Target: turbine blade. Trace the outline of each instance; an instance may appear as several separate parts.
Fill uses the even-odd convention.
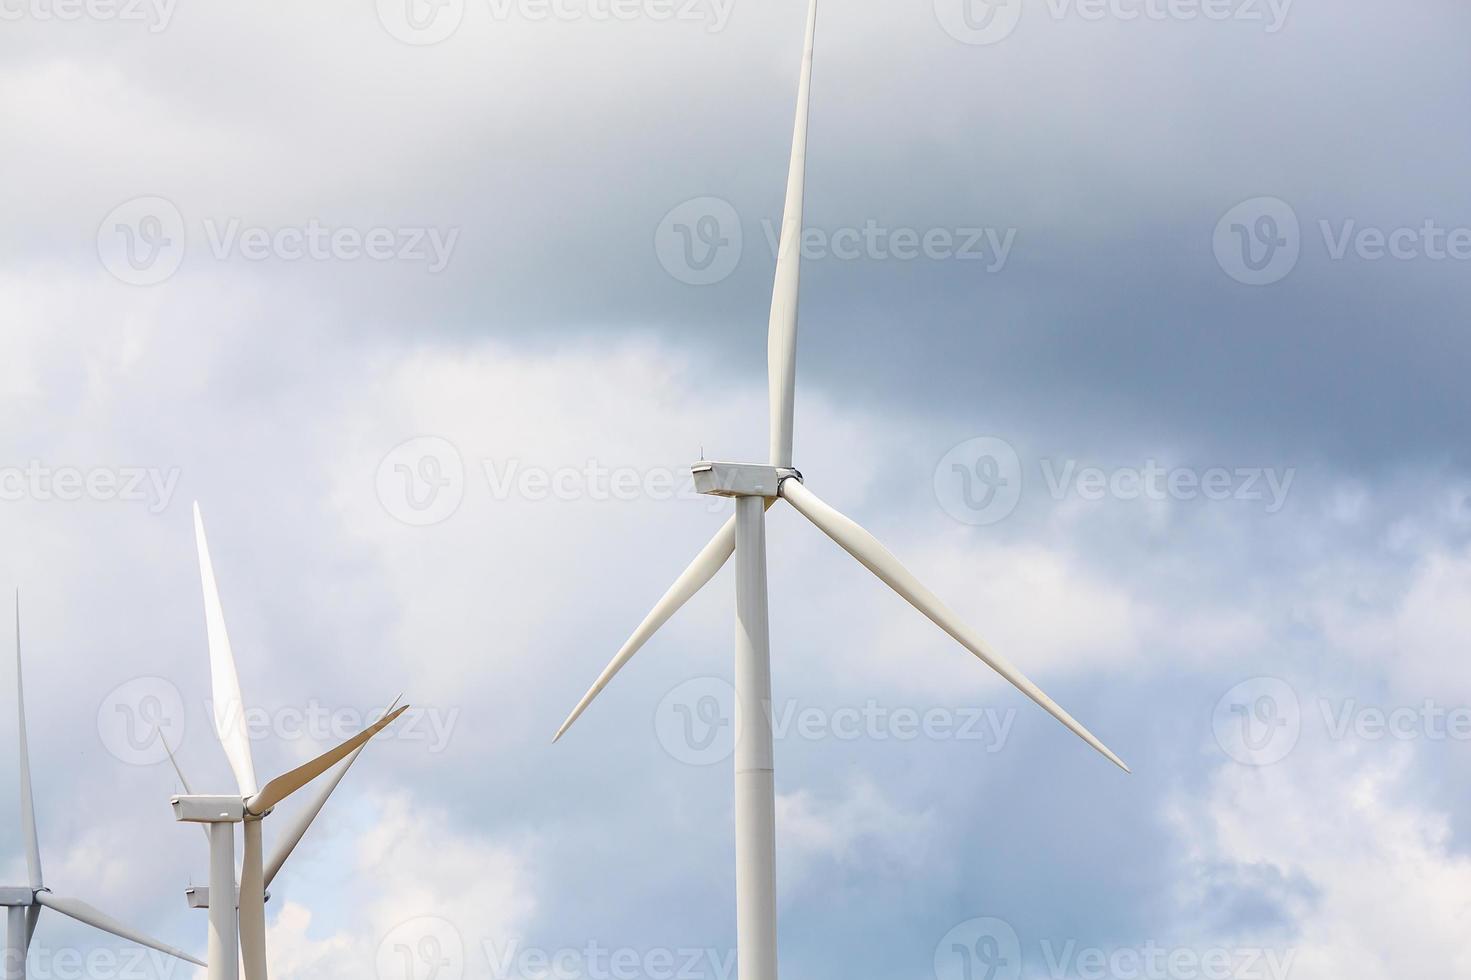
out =
[[[626,664],[646,643],[683,605],[706,585],[731,557],[735,548],[735,518],[732,516],[680,575],[626,642],[564,722],[552,741],[557,742],[569,729]]]
[[[265,889],[262,870],[263,854],[261,820],[246,820],[243,827],[244,846],[240,885],[239,920],[239,934],[244,980],[267,980],[265,916]],[[211,902],[216,901],[215,896],[211,894]]]
[[[200,509],[196,501],[194,508],[195,529],[204,601],[211,669],[214,720],[217,733],[228,759],[242,797],[252,797],[258,792],[255,772],[245,717],[245,708],[234,657],[228,636]]]
[[[204,962],[176,948],[149,937],[127,926],[80,900],[60,897],[42,890],[35,898],[41,905],[88,925],[121,938],[203,967],[207,966]]]
[[[184,793],[188,795],[195,795],[189,781],[183,772],[165,736],[160,732],[160,737],[169,760],[178,778]],[[209,824],[198,824],[207,842],[210,837]]]
[[[817,0],[811,0],[808,14],[781,236],[779,245],[769,325],[768,358],[772,466],[792,466],[796,346],[807,146],[811,80],[817,16]]]
[[[37,828],[29,753],[26,715],[25,711],[20,626],[19,594],[17,589],[15,596],[16,666],[19,768],[21,819],[25,841],[29,883],[32,890],[38,890],[44,887]]]
[[[797,510],[892,589],[1014,686],[1099,752],[1126,772],[1131,771],[1123,761],[1002,656],[995,652],[947,606],[916,578],[869,532],[821,500],[796,479],[786,479],[781,486],[781,493]]]
[[[354,751],[333,770],[331,776],[308,807],[300,814],[275,847],[266,865],[263,884],[268,889],[287,860],[325,805],[327,801],[365,748],[365,744]],[[396,700],[389,710],[393,711],[397,706]]]
[[[295,769],[268,782],[257,795],[246,801],[246,808],[251,815],[261,815],[336,765],[389,725],[410,707],[406,705],[395,710],[374,724],[334,749]]]
[[[25,926],[26,930],[25,935],[25,947],[28,952],[39,920],[42,906],[38,905],[32,905],[27,909]]]

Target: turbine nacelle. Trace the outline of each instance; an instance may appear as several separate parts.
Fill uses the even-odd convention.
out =
[[[36,896],[40,890],[35,890],[25,887],[0,887],[0,907],[13,908],[26,908],[38,904]]]
[[[699,493],[733,498],[747,496],[755,496],[772,499],[779,496],[782,482],[787,479],[803,480],[801,473],[794,468],[769,465],[706,461],[702,460],[692,467],[695,488]]]

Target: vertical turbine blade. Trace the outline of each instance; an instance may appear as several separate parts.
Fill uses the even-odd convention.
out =
[[[796,478],[782,481],[781,493],[798,511],[897,593],[1009,682],[1109,760],[1125,771],[1130,771],[1123,761],[1003,657],[996,653],[951,610],[917,579],[869,532],[818,498]]]
[[[348,771],[367,746],[365,742],[355,750],[332,771],[331,776],[308,807],[302,812],[276,845],[266,865],[263,883],[268,890],[284,864],[306,833]],[[399,706],[396,700],[387,711],[391,713]]]
[[[243,826],[244,846],[240,885],[239,922],[240,927],[239,936],[245,980],[267,980],[264,882],[263,875],[263,850],[261,820],[246,820]],[[211,893],[211,904],[218,899]]]
[[[78,900],[56,896],[46,891],[39,892],[36,899],[41,905],[95,928],[143,946],[151,948],[202,967],[207,965],[200,960],[174,947],[167,945],[125,925],[86,903]]]
[[[253,797],[258,791],[245,717],[245,710],[234,657],[228,636],[199,506],[194,504],[194,518],[210,655],[214,719],[217,733],[228,759],[242,797]]]
[[[817,0],[811,0],[808,14],[786,195],[769,324],[768,359],[771,438],[771,464],[780,467],[792,466],[797,323],[811,79],[817,15]]]
[[[659,629],[692,597],[701,590],[728,561],[735,550],[736,521],[732,516],[678,578],[626,642],[561,726],[552,741],[558,741],[626,664]]]
[[[44,887],[35,811],[28,743],[27,723],[25,709],[20,627],[19,593],[17,589],[15,597],[16,668],[18,735],[21,820],[25,841],[29,883],[32,890],[38,890]]]

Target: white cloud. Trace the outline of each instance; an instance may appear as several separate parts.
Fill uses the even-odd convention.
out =
[[[1471,969],[1471,954],[1464,939],[1471,928],[1471,911],[1463,900],[1471,890],[1471,859],[1453,849],[1447,816],[1417,799],[1413,750],[1403,745],[1382,753],[1349,744],[1306,741],[1288,761],[1262,770],[1231,764],[1216,772],[1206,795],[1179,802],[1172,818],[1189,847],[1191,862],[1180,879],[1185,903],[1198,901],[1210,876],[1222,867],[1270,870],[1281,880],[1300,880],[1308,887],[1274,894],[1263,888],[1259,898],[1280,898],[1289,923],[1276,942],[1297,954],[1292,980],[1374,980],[1389,975],[1406,977],[1466,975]]]
[[[537,844],[534,840],[496,841],[454,827],[444,812],[400,795],[369,800],[380,816],[353,844],[357,855],[349,892],[333,898],[335,916],[358,925],[318,935],[313,929],[313,914],[308,907],[289,900],[270,924],[269,942],[271,970],[285,976],[353,980],[375,975],[390,980],[403,960],[393,947],[404,947],[411,958],[428,955],[431,947],[440,955],[460,959],[468,977],[490,976],[490,965],[482,953],[487,940],[502,946],[520,934],[537,909],[536,872],[531,856]]]

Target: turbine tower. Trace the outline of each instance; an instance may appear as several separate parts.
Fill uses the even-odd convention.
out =
[[[738,960],[740,980],[777,980],[777,939],[775,872],[775,830],[770,659],[767,598],[765,511],[783,499],[920,612],[1105,757],[1127,772],[1124,762],[1001,655],[997,653],[898,561],[874,536],[816,496],[793,465],[793,414],[800,260],[810,90],[818,1],[811,0],[807,20],[792,151],[769,323],[768,354],[770,417],[770,461],[765,464],[698,462],[692,469],[699,492],[735,498],[736,512],[665,593],[567,718],[553,741],[560,739],[640,648],[735,555],[736,582],[735,688],[736,692],[735,805]]]
[[[189,790],[171,800],[177,821],[205,824],[210,846],[209,893],[203,899],[210,912],[207,955],[209,980],[236,980],[241,963],[247,980],[267,980],[265,921],[266,871],[261,824],[273,807],[341,763],[342,767],[314,804],[284,837],[271,862],[272,878],[365,743],[407,711],[407,706],[398,708],[348,741],[298,768],[258,786],[245,719],[245,707],[200,512],[196,502],[194,516],[210,656],[215,728],[237,782],[237,795],[195,795]],[[244,852],[238,889],[235,874],[235,824],[242,824]],[[221,901],[220,896],[238,896],[237,901]]]
[[[29,756],[21,658],[19,598],[17,592],[15,606],[16,632],[16,674],[21,822],[27,850],[28,885],[16,887],[0,887],[0,906],[6,907],[8,914],[7,947],[4,953],[3,975],[6,980],[24,980],[27,974],[27,956],[42,908],[48,908],[100,930],[203,967],[203,962],[176,948],[149,937],[79,900],[55,896],[45,885],[41,863]]]

